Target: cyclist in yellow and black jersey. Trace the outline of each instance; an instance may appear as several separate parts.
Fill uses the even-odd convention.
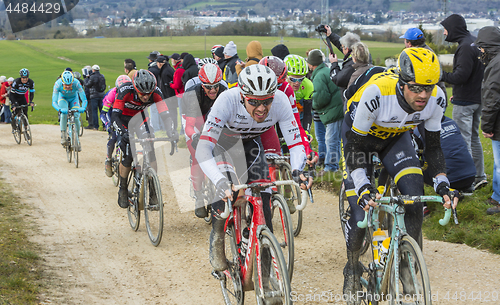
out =
[[[446,103],[444,92],[435,85],[439,80],[441,73],[440,65],[436,55],[427,49],[419,48],[407,48],[400,54],[396,73],[386,72],[376,74],[349,99],[342,129],[343,154],[345,159],[344,178],[346,193],[351,209],[351,217],[345,228],[348,261],[344,270],[344,294],[355,293],[360,289],[359,278],[361,271],[357,263],[365,231],[357,227],[356,223],[364,218],[364,210],[376,205],[372,198],[380,196],[370,183],[369,174],[371,170],[373,156],[377,155],[388,172],[394,179],[400,192],[406,195],[423,195],[423,177],[419,160],[412,144],[409,130],[425,121],[425,132],[427,145],[424,154],[429,162],[429,170],[434,178],[434,189],[444,198],[446,207],[450,207],[449,182],[446,176],[446,167],[443,153],[440,146],[441,120]],[[421,244],[421,227],[423,219],[422,203],[406,206],[405,222],[408,233]],[[452,203],[456,206],[458,199]]]

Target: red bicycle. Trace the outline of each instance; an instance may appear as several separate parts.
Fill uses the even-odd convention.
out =
[[[259,182],[234,186],[233,190],[251,189],[252,194],[238,197],[234,204],[227,200],[225,210],[221,217],[227,218],[225,225],[225,233],[226,253],[226,258],[228,262],[228,269],[222,272],[214,271],[213,276],[220,281],[224,301],[226,305],[244,304],[244,291],[255,290],[257,304],[271,304],[278,303],[287,305],[292,303],[290,298],[291,286],[286,262],[279,242],[266,224],[263,211],[263,204],[260,193],[266,188],[285,185],[297,185],[292,179],[287,181]]]

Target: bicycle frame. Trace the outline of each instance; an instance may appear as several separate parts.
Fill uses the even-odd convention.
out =
[[[376,275],[376,286],[375,291],[379,294],[387,294],[390,275],[395,277],[395,282],[399,282],[399,264],[395,263],[395,272],[391,275],[392,266],[395,262],[395,257],[398,257],[399,249],[399,243],[407,233],[404,219],[405,213],[405,205],[421,202],[442,202],[442,197],[438,196],[418,196],[400,195],[398,196],[383,197],[380,199],[375,200],[378,204],[377,208],[370,207],[369,212],[365,212],[365,219],[357,223],[358,227],[363,228],[369,227],[371,237],[374,231],[380,228],[379,214],[381,211],[391,216],[393,220],[391,233],[389,237],[391,238],[387,259],[384,265],[374,262],[374,266],[368,266],[371,271],[378,271],[382,270],[382,277]],[[451,216],[451,209],[445,209],[445,217],[438,222],[443,226],[448,223]],[[361,282],[364,287],[368,287],[369,284],[367,280],[361,277]],[[396,285],[396,295],[399,296],[399,287]]]
[[[297,184],[293,181],[278,181],[269,183],[255,183],[248,185],[246,184],[234,186],[235,191],[248,188],[252,188],[252,195],[246,195],[239,197],[234,204],[234,209],[232,209],[232,205],[228,200],[226,203],[225,211],[220,217],[227,218],[224,229],[226,231],[229,225],[234,224],[236,244],[241,245],[243,228],[241,223],[242,217],[242,208],[245,208],[245,204],[241,204],[242,197],[251,205],[252,216],[249,228],[249,233],[247,249],[243,262],[240,263],[240,276],[244,291],[253,290],[257,284],[252,281],[254,257],[256,253],[260,253],[258,238],[262,230],[267,228],[263,210],[263,203],[260,192],[266,188],[281,185],[292,185]],[[261,269],[261,257],[257,254],[256,261],[259,272],[258,276],[259,280],[258,285],[262,292],[263,287]],[[229,270],[224,270],[225,277],[231,277]],[[273,256],[273,264],[275,258]]]

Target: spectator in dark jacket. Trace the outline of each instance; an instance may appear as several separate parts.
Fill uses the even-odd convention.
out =
[[[472,156],[476,167],[476,178],[475,185],[476,189],[487,184],[484,168],[483,151],[479,136],[479,128],[481,112],[481,83],[483,78],[484,66],[480,60],[480,53],[477,47],[470,46],[476,38],[467,30],[467,26],[465,20],[462,16],[456,14],[452,14],[440,23],[444,28],[445,40],[449,42],[457,42],[459,45],[454,55],[453,64],[453,73],[443,72],[441,80],[451,84],[453,88],[451,102],[454,105],[452,115],[454,120],[459,127],[463,137]]]
[[[220,47],[216,49],[213,55],[214,59],[217,60],[218,65],[222,72],[223,71],[226,64],[226,61],[224,57],[224,47]]]
[[[236,87],[238,80],[238,76],[236,70],[236,63],[242,62],[239,58],[237,54],[237,46],[231,40],[224,49],[224,53],[226,61],[225,67],[223,71],[223,80],[225,80],[229,88]]]
[[[161,55],[158,51],[152,51],[148,57],[147,57],[149,61],[148,66],[148,70],[153,73],[157,80],[159,79],[160,70],[157,65],[156,61],[158,56]]]
[[[354,71],[353,65],[353,61],[351,55],[353,49],[353,45],[358,42],[360,42],[360,36],[354,33],[348,32],[342,37],[332,32],[330,27],[327,25],[325,25],[327,32],[326,34],[331,42],[342,52],[344,56],[342,65],[342,69],[338,63],[338,59],[335,53],[329,55],[329,60],[331,64],[330,69],[330,76],[332,80],[342,91],[346,89],[350,80],[351,76]]]
[[[99,114],[102,110],[102,100],[105,95],[106,90],[105,77],[100,72],[100,67],[97,65],[92,65],[92,72],[88,78],[84,80],[86,88],[89,88],[90,93],[92,125],[89,120],[89,125],[88,129],[92,128],[95,130],[99,130]],[[104,90],[101,89],[104,87]]]
[[[183,62],[182,67],[185,70],[182,76],[182,81],[183,85],[190,79],[194,77],[198,76],[198,66],[192,54],[187,54],[184,58]]]
[[[160,70],[159,77],[157,80],[157,85],[162,92],[164,98],[167,99],[171,97],[175,96],[175,91],[168,85],[173,82],[174,75],[175,71],[169,63],[167,57],[163,55],[159,55],[157,59],[157,65]]]
[[[494,26],[488,26],[479,30],[477,39],[474,43],[477,47],[481,49],[481,60],[486,66],[481,90],[482,94],[482,102],[483,106],[481,120],[481,127],[483,135],[492,140],[492,147],[494,159],[493,180],[493,195],[486,201],[494,206],[487,210],[487,214],[493,214],[500,213],[500,119],[500,82],[500,31],[498,27]]]

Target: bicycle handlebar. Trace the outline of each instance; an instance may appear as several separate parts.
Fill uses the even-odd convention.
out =
[[[441,196],[418,196],[401,195],[393,197],[383,197],[379,199],[373,200],[379,204],[377,205],[384,204],[390,204],[388,203],[397,204],[412,204],[418,202],[437,202],[442,203],[443,200]],[[370,207],[369,212],[365,211],[365,216],[363,221],[357,221],[357,226],[362,229],[368,226],[369,213],[371,215],[374,207]],[[439,225],[445,226],[450,221],[452,209],[445,208],[445,214],[443,218],[439,220]]]
[[[177,145],[177,140],[172,139],[168,137],[162,137],[160,138],[154,138],[136,139],[132,139],[131,142],[143,143],[148,142],[155,142],[170,141],[171,143],[171,148],[170,155],[173,155],[174,153],[174,149],[177,153],[178,150]]]

